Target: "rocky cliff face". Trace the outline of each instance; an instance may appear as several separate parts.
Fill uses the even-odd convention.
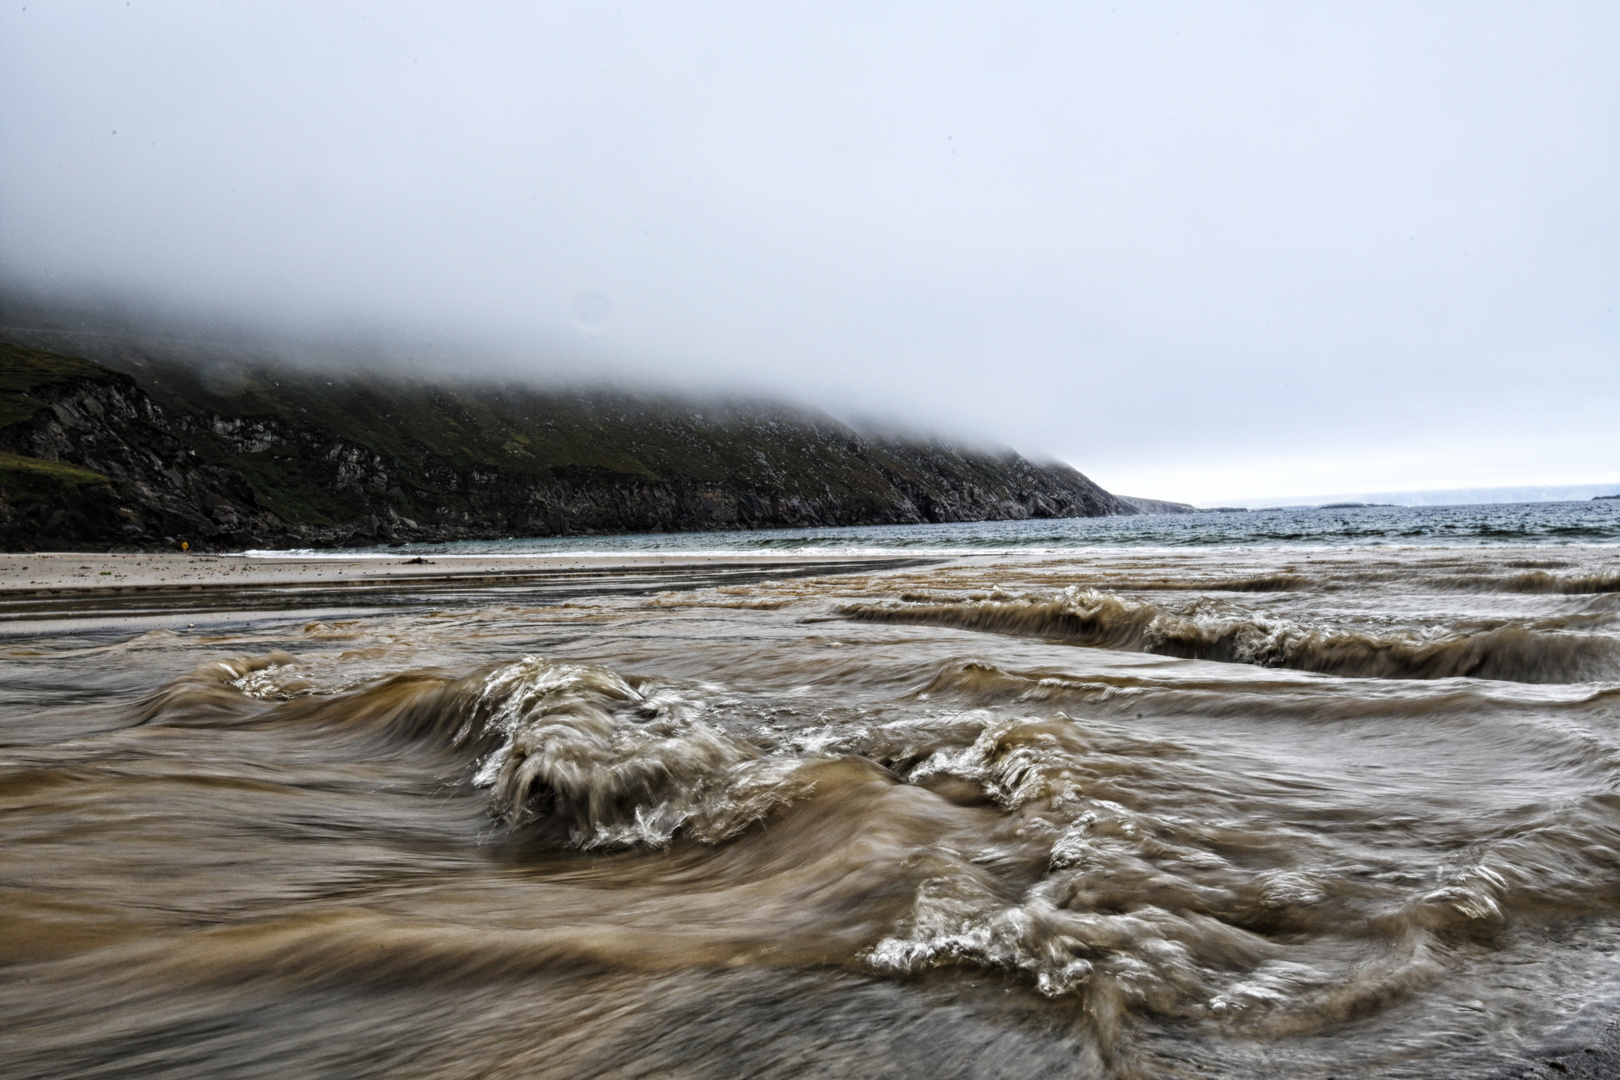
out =
[[[705,406],[611,394],[570,395],[507,387],[470,389],[264,368],[202,371],[125,355],[119,372],[90,361],[0,344],[0,542],[10,547],[93,547],[179,544],[208,547],[325,546],[536,535],[992,520],[1121,514],[1135,511],[1066,465],[1036,465],[1016,455],[975,453],[941,444],[867,438],[831,420],[764,406]]]
[[[1117,495],[1116,498],[1122,503],[1135,509],[1138,513],[1146,515],[1187,514],[1195,514],[1205,512],[1194,505],[1170,501],[1129,496]]]
[[[176,543],[185,538],[225,540],[235,533],[274,535],[286,525],[264,511],[241,473],[200,459],[171,427],[167,416],[132,379],[82,361],[0,345],[0,542],[9,548],[116,545],[122,543]]]

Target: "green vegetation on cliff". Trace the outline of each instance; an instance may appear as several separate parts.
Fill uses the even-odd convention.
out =
[[[112,508],[100,517],[119,534],[64,536],[86,542],[187,537],[220,544],[343,544],[382,540],[1078,516],[1133,512],[1072,469],[930,442],[871,438],[822,416],[751,403],[703,403],[609,392],[569,392],[508,385],[457,385],[354,372],[331,373],[223,359],[202,366],[168,361],[125,348],[100,357],[109,365],[7,345],[0,347],[0,451],[79,468],[113,481]],[[6,530],[13,545],[31,528],[50,538],[102,529],[86,521],[50,526],[47,508],[12,498]]]

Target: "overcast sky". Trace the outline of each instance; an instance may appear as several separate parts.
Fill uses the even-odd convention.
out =
[[[733,387],[997,441],[1071,462],[1114,491],[1208,503],[1239,496],[1620,480],[1620,4],[1590,4],[733,4],[167,3],[12,3],[0,15],[0,272],[11,287],[68,295],[84,289],[300,333],[386,334],[436,356],[501,361],[538,375]]]

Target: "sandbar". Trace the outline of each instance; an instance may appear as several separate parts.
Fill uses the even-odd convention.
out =
[[[797,573],[846,572],[938,561],[863,554],[710,552],[706,553],[574,553],[479,556],[330,555],[291,553],[284,555],[252,556],[173,553],[115,554],[63,553],[0,553],[0,599],[157,590],[240,589],[311,586],[325,588],[406,585],[430,587],[437,583],[461,587],[484,583],[497,585],[552,578],[738,570]]]

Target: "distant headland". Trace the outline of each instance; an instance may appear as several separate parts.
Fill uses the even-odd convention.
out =
[[[0,545],[10,549],[92,549],[189,544],[194,548],[327,547],[531,536],[1105,516],[1143,513],[1067,465],[1034,463],[1014,453],[970,450],[936,441],[866,435],[824,416],[771,404],[695,402],[609,391],[575,392],[496,384],[466,385],[222,360],[210,365],[172,362],[127,347],[89,358],[0,343]]]

